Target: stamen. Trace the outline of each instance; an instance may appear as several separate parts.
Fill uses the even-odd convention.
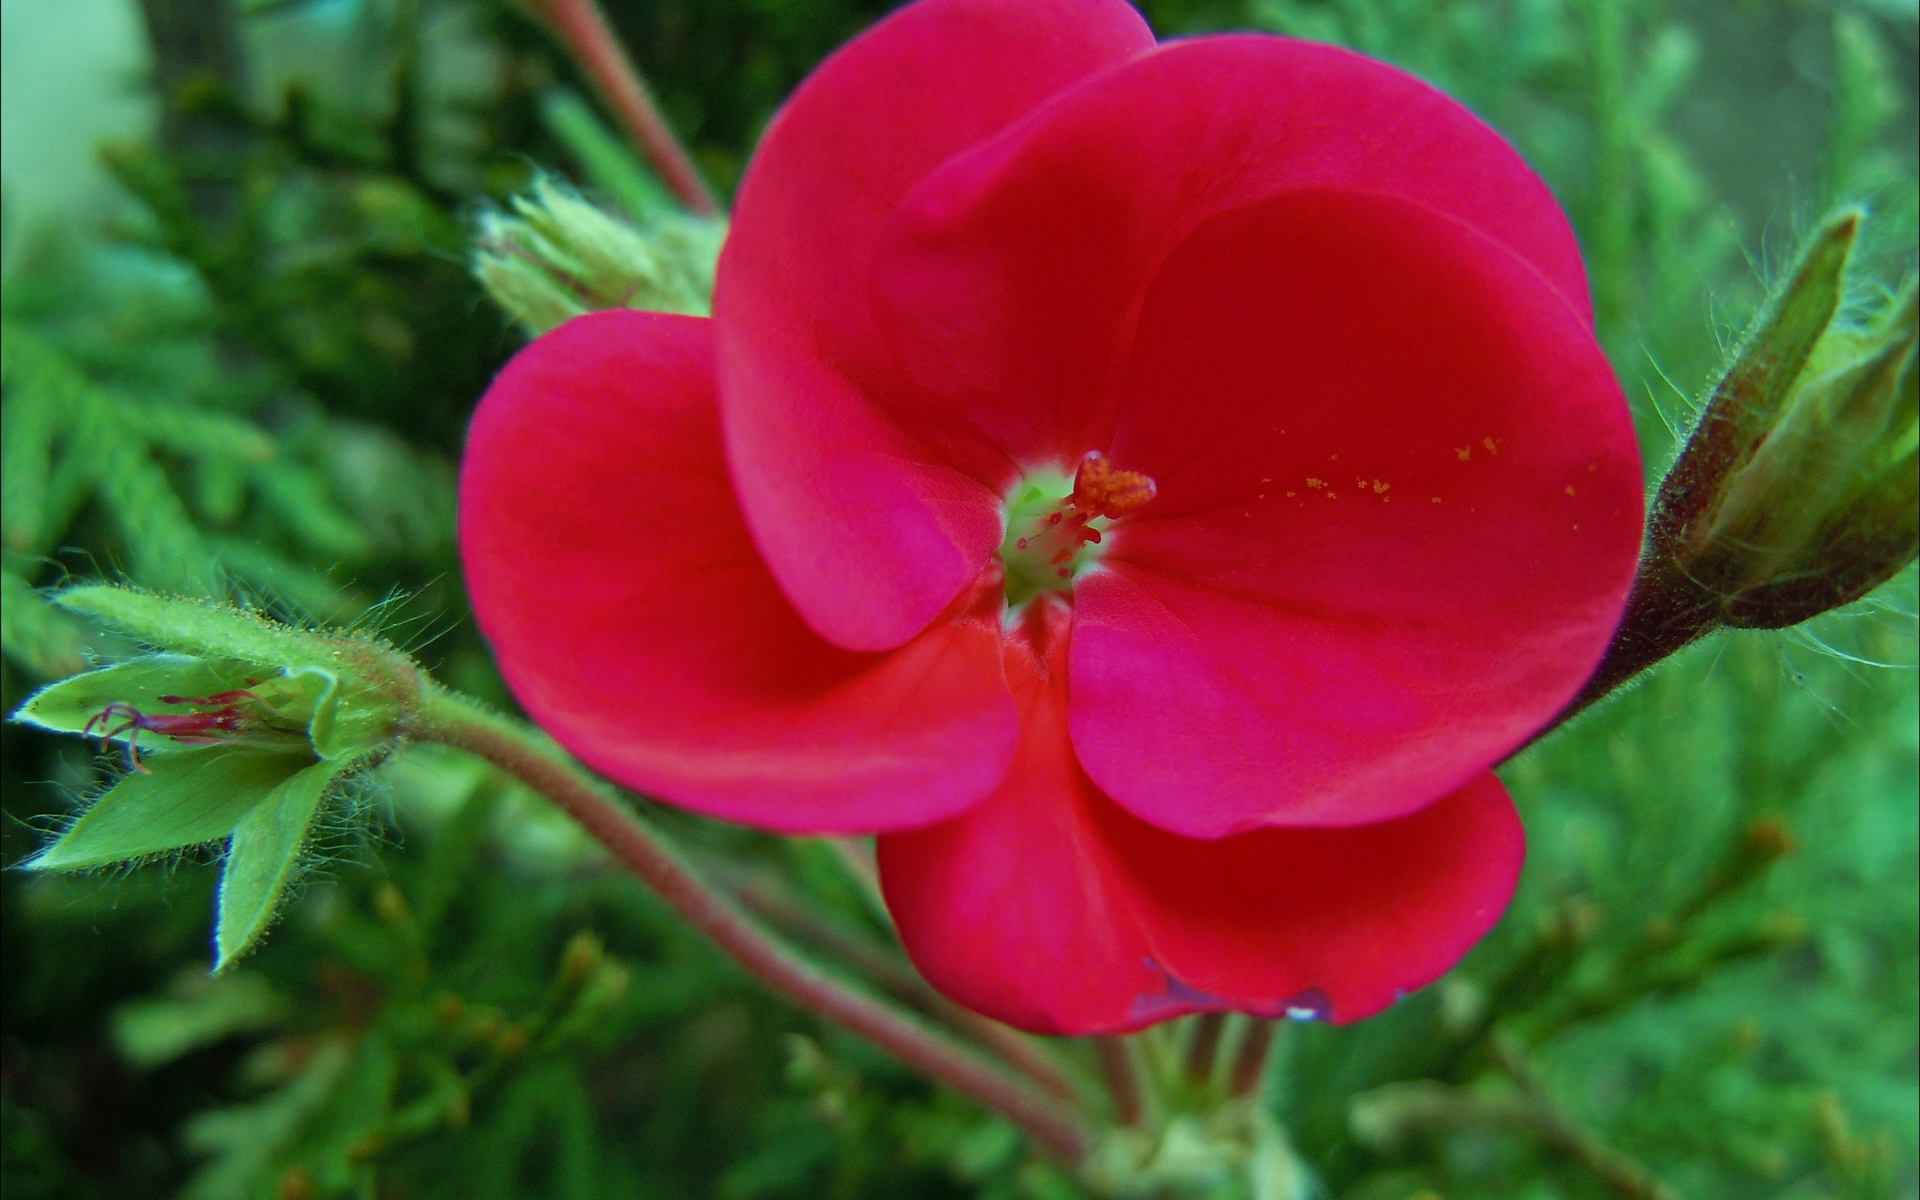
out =
[[[1137,510],[1153,500],[1157,492],[1156,483],[1146,475],[1117,468],[1100,452],[1092,451],[1083,457],[1076,471],[1071,502],[1089,517],[1117,518]]]
[[[1071,481],[1051,472],[1039,472],[1025,480],[1008,498],[1008,536],[1000,551],[1007,573],[1007,604],[1016,609],[1042,590],[1065,591],[1099,552],[1091,548],[1104,544],[1103,525],[1139,510],[1153,500],[1157,487],[1149,476],[1115,467],[1101,452],[1091,451],[1080,460]]]

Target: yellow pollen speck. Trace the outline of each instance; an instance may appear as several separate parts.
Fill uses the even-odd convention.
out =
[[[1261,480],[1262,484],[1274,482],[1271,477],[1264,477]]]
[[[1325,486],[1324,480],[1312,477],[1308,477],[1306,481],[1308,487],[1314,489],[1318,489]]]
[[[1375,480],[1372,486],[1372,490],[1377,494],[1383,494],[1389,490],[1390,486],[1387,482],[1379,480]]]
[[[1565,487],[1565,494],[1570,497],[1576,496],[1576,489],[1571,484]]]
[[[1330,490],[1326,493],[1326,497],[1330,500],[1337,499],[1337,495]]]
[[[1260,500],[1263,500],[1267,498],[1265,493],[1259,493],[1256,498]]]
[[[1469,445],[1468,447],[1457,448],[1455,452],[1460,461],[1468,461],[1471,456],[1472,449]]]
[[[1286,498],[1292,498],[1296,496],[1296,492],[1290,490],[1285,493]]]
[[[1442,498],[1437,496],[1431,498],[1433,504],[1442,504]]]
[[[1338,461],[1339,457],[1336,453],[1330,456],[1330,461]]]
[[[1482,444],[1490,454],[1498,455],[1498,450],[1495,439],[1489,436],[1483,439]]]

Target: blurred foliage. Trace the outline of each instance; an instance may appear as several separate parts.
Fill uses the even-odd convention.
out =
[[[193,856],[108,877],[5,874],[3,1177],[8,1196],[29,1197],[1074,1197],[1066,1174],[1026,1156],[1015,1132],[761,992],[531,795],[458,755],[416,751],[388,763],[320,818],[319,861],[264,950],[218,978],[203,974],[215,869]],[[384,630],[460,688],[506,702],[465,610],[453,548],[454,466],[467,411],[520,336],[467,273],[468,244],[544,168],[637,221],[657,219],[661,192],[603,122],[556,46],[508,0],[157,1],[148,5],[165,120],[154,143],[101,148],[126,202],[106,229],[11,230],[4,293],[4,702],[125,646],[41,600],[38,588],[96,576]],[[1860,605],[1788,634],[1723,634],[1509,764],[1533,846],[1520,898],[1493,937],[1444,982],[1357,1027],[1285,1026],[1266,1096],[1329,1195],[1361,1200],[1634,1196],[1844,1198],[1916,1195],[1920,1140],[1914,572]],[[1915,10],[1904,4],[1675,0],[1165,0],[1144,6],[1162,35],[1248,26],[1341,42],[1405,66],[1464,99],[1510,136],[1569,206],[1590,258],[1602,335],[1636,404],[1651,473],[1664,470],[1699,392],[1802,230],[1835,201],[1869,210],[1856,303],[1882,298],[1913,265]],[[765,119],[806,70],[885,7],[862,0],[635,0],[609,10],[709,177],[730,190]],[[804,943],[858,953],[883,981],[901,973],[882,928],[828,850],[659,813],[687,845]],[[19,863],[117,768],[85,746],[12,724],[5,729],[6,862]],[[1152,1033],[1147,1051],[1175,1055],[1192,1022]],[[1065,1045],[1069,1070],[1091,1073],[1086,1046]]]

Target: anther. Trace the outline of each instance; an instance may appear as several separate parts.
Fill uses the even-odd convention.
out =
[[[1097,450],[1082,457],[1071,481],[1047,472],[1025,480],[1009,499],[1007,537],[1000,554],[1007,571],[1007,592],[1009,608],[1017,608],[1039,591],[1068,590],[1073,579],[1088,566],[1096,552],[1087,549],[1105,542],[1101,526],[1134,512],[1153,500],[1156,489],[1151,477],[1115,467]]]
[[[1099,451],[1091,451],[1083,457],[1076,471],[1071,503],[1088,518],[1096,516],[1114,519],[1135,511],[1152,501],[1158,491],[1154,480],[1143,474],[1117,468]]]

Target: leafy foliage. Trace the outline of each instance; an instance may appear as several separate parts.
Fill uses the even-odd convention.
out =
[[[521,337],[466,269],[475,233],[554,257],[547,212],[522,199],[538,165],[585,188],[617,257],[668,215],[658,186],[595,113],[571,67],[522,10],[489,0],[356,0],[350,4],[194,4],[220,26],[198,46],[155,38],[166,119],[155,142],[104,149],[126,201],[114,226],[54,237],[11,228],[4,305],[4,693],[10,712],[40,685],[39,723],[5,728],[6,862],[51,868],[155,857],[169,863],[110,874],[6,873],[4,1181],[19,1196],[367,1196],[1074,1197],[1081,1187],[992,1118],[761,992],[529,792],[471,760],[425,748],[373,762],[386,734],[321,729],[317,692],[276,759],[143,738],[145,775],[71,737],[116,700],[156,714],[204,711],[157,701],[261,685],[225,648],[272,628],[217,605],[206,645],[150,615],[139,640],[215,656],[81,670],[129,643],[43,592],[69,580],[114,580],[392,635],[455,687],[507,702],[464,609],[453,550],[453,464],[470,404]],[[1858,606],[1787,634],[1728,633],[1687,653],[1506,766],[1533,848],[1520,899],[1492,938],[1446,981],[1358,1027],[1284,1026],[1263,1099],[1322,1194],[1364,1200],[1628,1196],[1864,1198],[1920,1192],[1920,951],[1913,570]],[[1672,0],[1161,0],[1144,6],[1162,34],[1247,26],[1337,41],[1404,65],[1464,99],[1510,136],[1568,203],[1590,259],[1603,337],[1635,401],[1651,470],[1659,472],[1799,228],[1846,200],[1868,211],[1842,318],[1876,309],[1914,267],[1914,20],[1896,5],[1718,6]],[[710,178],[735,183],[758,129],[796,80],[882,5],[661,1],[608,7]],[[762,917],[915,1003],[930,1004],[835,851],[661,812],[656,816]],[[1200,1023],[1156,1029],[1137,1051],[1163,1066],[1193,1055]],[[208,912],[224,963],[280,923],[245,962],[206,976]],[[1051,1050],[1076,1085],[1096,1076],[1090,1047]],[[275,641],[256,657],[336,671]],[[191,847],[230,842],[219,872]]]

